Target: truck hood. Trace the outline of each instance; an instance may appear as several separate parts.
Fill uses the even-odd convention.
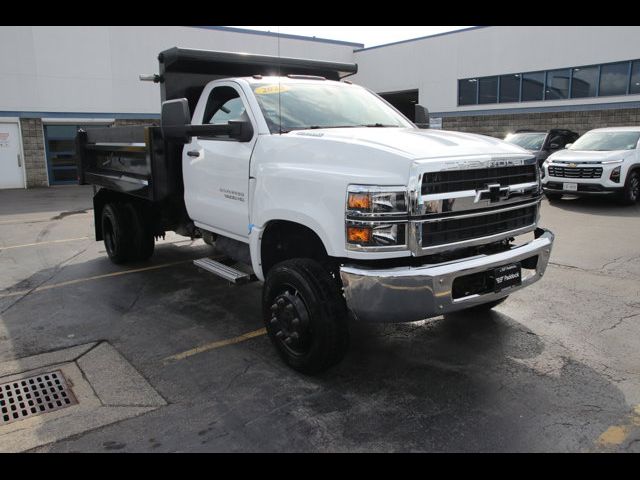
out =
[[[566,149],[554,153],[547,159],[550,161],[565,161],[578,163],[583,162],[589,162],[613,160],[625,159],[628,155],[634,152],[630,150],[604,151],[590,151],[570,150]]]
[[[314,137],[329,141],[350,143],[383,150],[413,160],[434,158],[489,154],[516,154],[531,153],[524,149],[495,138],[476,134],[428,129],[400,128],[337,128],[327,129],[302,130],[292,132],[288,135]]]

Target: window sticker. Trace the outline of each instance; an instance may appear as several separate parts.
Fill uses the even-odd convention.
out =
[[[261,95],[281,93],[288,91],[292,88],[286,85],[279,85],[275,84],[273,85],[269,85],[257,87],[254,91],[257,94]]]

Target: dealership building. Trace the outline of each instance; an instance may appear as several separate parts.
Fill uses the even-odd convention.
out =
[[[173,46],[358,63],[358,73],[348,79],[376,91],[411,119],[417,102],[430,110],[431,127],[478,133],[499,137],[517,129],[569,128],[581,134],[592,128],[640,124],[640,27],[630,26],[513,27],[505,26],[478,27],[367,48],[357,43],[223,27],[147,27],[107,26],[87,27],[5,26],[0,29],[0,188],[24,188],[77,183],[74,138],[77,128],[159,122],[160,90],[157,84],[139,81],[138,74],[158,73],[157,53]]]

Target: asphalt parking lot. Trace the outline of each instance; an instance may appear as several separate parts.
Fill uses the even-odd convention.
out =
[[[511,296],[508,301],[484,316],[458,314],[410,324],[384,325],[352,325],[351,348],[343,363],[318,377],[305,377],[283,366],[263,332],[260,314],[260,283],[236,287],[193,266],[190,260],[214,254],[207,244],[170,234],[156,245],[156,254],[145,264],[115,266],[107,259],[102,242],[93,241],[91,189],[80,186],[0,192],[0,380],[53,365],[77,363],[82,371],[74,385],[87,381],[86,395],[106,413],[99,423],[70,415],[75,431],[65,430],[64,409],[0,427],[0,451],[279,451],[640,451],[640,205],[625,208],[605,199],[567,199],[551,204],[543,200],[541,225],[553,230],[557,237],[549,267],[542,281]],[[79,359],[92,354],[92,370]]]

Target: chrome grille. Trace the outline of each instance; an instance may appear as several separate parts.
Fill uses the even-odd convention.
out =
[[[522,165],[462,170],[457,170],[430,172],[424,174],[421,189],[422,195],[436,194],[469,190],[480,190],[486,188],[490,184],[499,184],[503,187],[513,185],[532,182],[536,182],[537,178],[536,169],[536,164]]]
[[[566,178],[600,178],[603,171],[602,167],[566,167],[554,165],[548,165],[548,172],[550,176]]]
[[[461,215],[448,218],[447,217],[425,221],[422,227],[422,249],[426,248],[480,238],[487,237],[524,228],[535,224],[537,217],[537,205],[529,205],[519,208],[514,208],[488,211],[483,213],[471,215]]]

